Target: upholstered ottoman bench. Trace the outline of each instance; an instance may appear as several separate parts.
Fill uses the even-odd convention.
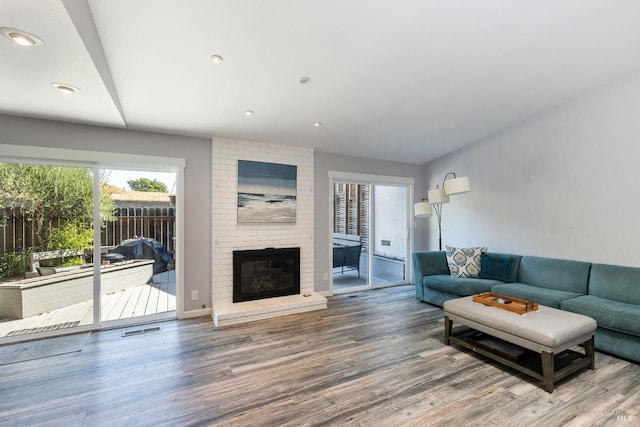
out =
[[[555,382],[585,367],[595,369],[594,352],[594,335],[596,328],[596,321],[587,316],[540,305],[538,310],[521,314],[473,301],[473,296],[445,301],[443,306],[445,318],[445,344],[456,343],[542,381],[545,390],[551,393]],[[452,334],[452,322],[467,326],[466,330],[460,333]],[[580,344],[584,346],[584,353],[570,350]],[[539,353],[539,357],[531,357],[533,353]]]

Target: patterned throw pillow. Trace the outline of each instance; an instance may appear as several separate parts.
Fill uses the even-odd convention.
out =
[[[481,253],[488,251],[487,247],[461,248],[446,246],[446,256],[451,276],[454,277],[458,277],[477,278],[481,269]]]

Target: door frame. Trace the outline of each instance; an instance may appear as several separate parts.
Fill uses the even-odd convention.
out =
[[[333,210],[334,184],[337,182],[343,182],[357,184],[399,186],[404,186],[407,190],[406,223],[407,224],[406,261],[407,269],[408,273],[406,283],[413,283],[413,276],[412,257],[409,255],[413,252],[414,242],[414,236],[412,224],[412,207],[414,203],[414,191],[415,179],[411,177],[403,177],[354,173],[329,170],[328,174],[329,182],[329,189],[328,193],[329,197],[328,204],[328,240],[331,243],[333,239]],[[328,245],[328,271],[333,271],[332,265],[333,253],[332,244]],[[333,295],[333,274],[329,274],[329,295]],[[371,253],[368,258],[370,275],[373,271],[372,258]],[[377,286],[367,285],[367,289],[371,289],[385,286]],[[369,203],[369,210],[373,209],[371,197]]]
[[[184,204],[184,168],[187,161],[183,158],[177,158],[107,152],[5,144],[0,144],[0,161],[46,164],[54,163],[61,166],[91,167],[94,172],[99,169],[120,168],[165,171],[171,168],[176,174],[176,286],[176,318],[184,318],[184,299],[182,287],[184,280],[184,218],[183,214]],[[93,324],[66,329],[42,332],[21,336],[4,337],[0,340],[5,344],[81,332],[104,329],[100,317],[100,300],[99,277],[96,272],[101,267],[94,262],[94,315]],[[95,201],[99,199],[99,181],[94,179],[94,219],[100,217],[100,208]],[[124,323],[117,321],[107,322],[105,329],[137,324],[136,322]],[[99,245],[94,245],[94,259],[100,259],[100,250]],[[94,241],[100,241],[100,229],[94,228]],[[150,317],[140,323],[146,323],[154,318]]]

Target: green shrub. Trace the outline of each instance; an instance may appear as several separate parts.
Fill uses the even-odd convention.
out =
[[[24,250],[17,252],[7,252],[0,255],[0,277],[5,278],[16,277],[18,276],[23,277],[29,266],[29,250]]]
[[[76,249],[78,250],[92,247],[93,235],[92,229],[87,227],[70,222],[68,222],[57,228],[51,228],[49,231],[47,241],[47,250]]]
[[[92,247],[93,235],[92,229],[75,223],[70,222],[62,225],[58,228],[53,228],[48,231],[47,246],[48,250],[76,249],[77,250],[88,249]],[[84,263],[83,257],[69,257],[65,258],[48,260],[40,264],[53,267],[79,265]]]

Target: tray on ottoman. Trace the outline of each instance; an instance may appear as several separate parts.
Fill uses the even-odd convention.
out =
[[[506,296],[490,292],[473,295],[473,301],[476,302],[521,314],[537,310],[539,307],[538,303],[516,298]]]

